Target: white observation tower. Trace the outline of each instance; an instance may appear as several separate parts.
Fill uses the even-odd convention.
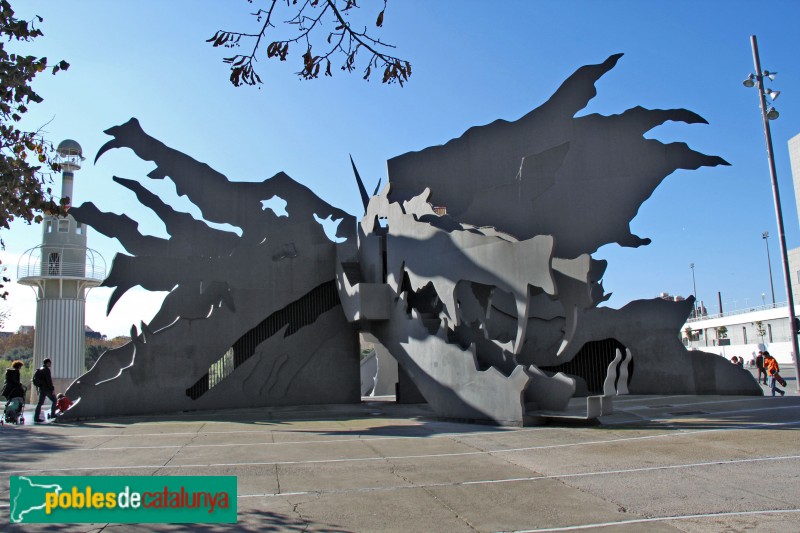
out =
[[[63,217],[46,215],[43,224],[42,244],[25,252],[18,265],[17,278],[18,282],[32,287],[36,293],[37,305],[33,355],[35,368],[41,366],[43,358],[51,358],[53,362],[51,369],[56,392],[63,392],[74,380],[85,372],[85,312],[86,294],[88,290],[99,285],[105,277],[105,260],[95,251],[87,248],[87,228],[70,216]],[[81,163],[84,159],[80,145],[75,140],[64,140],[57,147],[58,160],[62,169],[62,197],[69,197],[72,205],[74,173],[81,168]]]

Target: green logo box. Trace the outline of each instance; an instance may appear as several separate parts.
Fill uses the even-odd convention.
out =
[[[10,481],[9,506],[11,523],[235,523],[237,519],[237,478],[233,476],[11,476]]]

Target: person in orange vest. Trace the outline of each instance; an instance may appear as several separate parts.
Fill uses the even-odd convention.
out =
[[[770,378],[770,386],[773,398],[775,396],[777,391],[781,396],[785,396],[785,391],[778,388],[776,376],[779,374],[779,366],[775,358],[770,355],[766,350],[764,353],[764,363],[765,369]]]

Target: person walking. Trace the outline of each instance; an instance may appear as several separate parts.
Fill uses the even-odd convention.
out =
[[[34,424],[45,422],[41,417],[41,409],[45,398],[50,399],[51,403],[50,418],[54,417],[57,404],[57,400],[54,394],[54,387],[50,369],[51,363],[51,359],[45,358],[41,367],[35,372],[33,379],[33,384],[38,388],[38,401],[34,415]]]
[[[766,371],[770,377],[770,383],[769,385],[771,389],[773,398],[778,392],[781,396],[785,396],[785,391],[777,387],[777,376],[779,373],[779,366],[776,360],[766,350],[764,353],[764,362]]]
[[[24,365],[23,361],[15,360],[10,367],[6,369],[4,385],[2,391],[2,395],[8,400],[19,397],[24,398],[26,389],[21,383],[20,370]]]
[[[767,374],[765,370],[764,361],[764,351],[759,351],[755,361],[756,368],[758,369],[758,374],[757,381],[766,385],[767,383]],[[763,379],[761,378],[763,374]]]

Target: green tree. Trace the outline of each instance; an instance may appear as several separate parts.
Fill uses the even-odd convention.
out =
[[[97,360],[107,349],[106,347],[99,345],[89,345],[87,344],[85,348],[85,368],[88,369],[92,368]]]
[[[65,215],[68,198],[57,200],[48,184],[52,182],[52,175],[60,170],[52,144],[45,139],[40,130],[28,131],[18,127],[29,105],[42,102],[42,98],[30,87],[37,74],[48,70],[54,74],[69,67],[65,60],[49,67],[47,58],[19,54],[7,49],[7,45],[20,41],[30,42],[43,34],[34,24],[43,22],[39,16],[30,21],[18,20],[8,0],[0,0],[0,177],[0,229],[8,229],[11,221],[18,217],[28,223],[42,221],[42,213]],[[4,276],[0,282],[0,297],[6,298],[7,292],[1,289],[10,280]],[[0,237],[0,248],[5,246]]]
[[[0,360],[12,361],[16,359],[27,361],[32,357],[34,341],[34,334],[30,333],[22,334],[16,333],[0,339]]]
[[[92,367],[103,353],[110,349],[119,347],[129,342],[131,338],[122,336],[108,340],[106,339],[96,339],[86,338],[85,356],[85,365],[86,369],[91,369]]]
[[[17,346],[8,351],[3,358],[11,361],[16,360],[21,360],[25,362],[32,360],[33,352],[33,348],[25,346]]]
[[[0,339],[0,362],[10,363],[12,361],[18,359],[28,364],[32,361],[34,344],[34,333],[16,333]],[[96,361],[106,350],[119,347],[130,341],[130,337],[121,336],[110,339],[99,339],[85,338],[85,359],[86,369],[91,368]]]
[[[756,321],[755,323],[757,334],[761,337],[762,343],[764,342],[764,338],[766,334],[766,329],[762,321]]]
[[[369,58],[363,65],[363,79],[368,80],[377,71],[383,70],[382,82],[404,84],[411,75],[411,63],[388,52],[395,47],[369,35],[365,23],[363,31],[354,10],[360,9],[355,0],[262,0],[263,7],[252,13],[257,25],[253,32],[218,30],[208,41],[215,47],[238,48],[245,43],[248,47],[248,53],[236,54],[222,60],[230,66],[230,80],[233,86],[262,84],[261,79],[254,68],[258,52],[266,47],[266,54],[261,57],[286,61],[291,49],[299,48],[302,53],[302,69],[296,73],[303,79],[316,79],[322,72],[326,76],[332,76],[332,60],[338,63],[336,68],[349,73],[355,71],[359,52]],[[377,28],[383,27],[388,0],[383,0],[379,13],[374,17],[374,23]]]
[[[33,370],[30,362],[26,362],[20,371],[20,381],[28,389],[25,396],[26,402],[28,402],[30,398],[30,392],[31,386],[30,386]],[[13,360],[6,360],[0,359],[0,379],[5,376],[6,369],[11,367]]]

